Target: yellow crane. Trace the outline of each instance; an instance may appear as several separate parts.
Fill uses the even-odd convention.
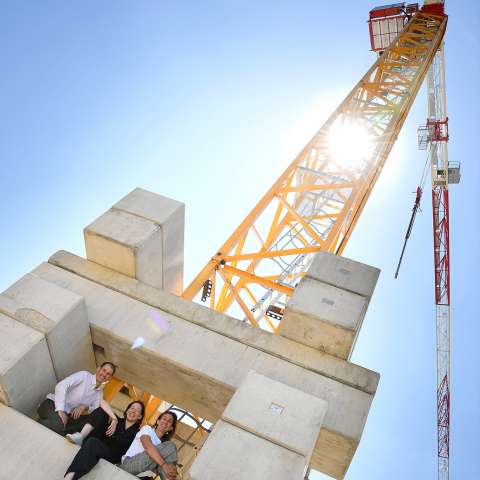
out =
[[[187,299],[208,301],[212,309],[245,319],[253,325],[276,332],[280,324],[284,307],[295,287],[308,268],[315,252],[320,251],[341,254],[347,243],[400,131],[435,55],[441,45],[447,22],[447,17],[425,6],[412,16],[403,30],[371,67],[304,148],[184,291],[182,296]]]

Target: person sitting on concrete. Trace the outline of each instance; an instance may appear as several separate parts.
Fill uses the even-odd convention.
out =
[[[103,396],[103,386],[111,379],[115,372],[116,368],[114,364],[110,362],[104,362],[101,366],[97,368],[96,374],[92,374],[86,371],[77,372],[65,378],[56,385],[54,394],[49,394],[46,399],[42,402],[38,408],[39,422],[48,428],[62,435],[80,430],[86,422],[89,413],[99,406]]]
[[[177,417],[175,413],[171,411],[166,411],[161,414],[153,427],[146,425],[140,429],[130,447],[122,459],[121,468],[126,471],[134,475],[138,475],[143,473],[142,478],[159,474],[162,480],[175,480],[177,476],[176,464],[178,460],[178,455],[176,445],[170,440],[173,436],[175,432],[177,423]]]
[[[73,443],[81,446],[67,470],[64,478],[68,480],[76,480],[87,474],[98,462],[102,458],[112,463],[120,463],[122,457],[127,451],[139,430],[144,415],[145,407],[142,401],[132,401],[125,410],[122,418],[117,417],[108,403],[102,400],[100,408],[95,409],[88,417],[87,422],[80,432],[66,435],[67,439]]]

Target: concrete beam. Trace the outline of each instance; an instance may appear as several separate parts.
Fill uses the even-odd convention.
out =
[[[31,274],[27,274],[0,295],[0,311],[14,318],[18,321],[36,330],[45,336],[57,379],[60,380],[74,372],[81,370],[91,371],[95,369],[95,362],[89,324],[84,300],[81,296]]]
[[[212,421],[218,420],[232,396],[249,370],[253,369],[259,373],[310,395],[325,399],[332,407],[327,413],[310,466],[339,479],[345,473],[360,438],[378,380],[378,374],[296,343],[246,325],[224,315],[156,289],[108,269],[61,251],[50,260],[58,266],[43,264],[35,270],[35,274],[72,291],[85,298],[98,360],[107,357],[119,366],[118,376],[123,379]],[[149,312],[153,306],[169,325],[168,331],[163,333],[156,328]],[[132,342],[139,336],[145,337],[144,347],[131,350]]]
[[[20,323],[6,315],[0,314],[0,402],[28,415],[32,415],[39,404],[49,392],[53,391],[56,383],[56,378],[45,338],[42,334],[31,328]]]
[[[88,259],[155,287],[164,289],[179,295],[183,288],[183,265],[184,221],[185,207],[182,203],[142,189],[136,188],[107,211],[84,229],[86,252]]]
[[[43,480],[61,479],[79,448],[69,443],[62,437],[46,428],[29,418],[10,408],[0,405],[0,436],[3,440],[0,452],[1,478],[12,480],[30,479]],[[104,460],[102,458],[91,472],[84,477],[85,480],[132,480],[136,478]]]

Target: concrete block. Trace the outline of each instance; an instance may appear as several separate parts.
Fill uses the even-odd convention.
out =
[[[251,370],[236,391],[222,415],[222,419],[243,429],[304,456],[308,463],[325,416],[328,405],[326,401],[293,388]]]
[[[310,395],[326,400],[331,407],[327,411],[319,438],[328,438],[327,442],[318,443],[311,465],[342,478],[350,462],[362,433],[378,381],[378,374],[301,344],[243,324],[227,316],[192,303],[101,266],[61,251],[50,260],[58,265],[43,264],[35,270],[35,274],[72,291],[85,298],[95,349],[97,361],[107,358],[118,364],[117,376],[122,379],[214,422],[220,418],[231,398],[247,374],[251,370]],[[168,324],[167,331],[158,331],[149,313],[152,308],[156,309]],[[132,351],[132,342],[139,336],[145,337],[145,345]]]
[[[32,415],[39,404],[49,392],[53,391],[56,383],[56,378],[45,338],[41,333],[5,315],[0,314],[0,401],[28,415]]]
[[[318,252],[308,270],[307,276],[327,284],[361,295],[370,299],[373,294],[380,272],[377,268],[349,259],[325,252]]]
[[[221,479],[236,480],[291,480],[303,478],[303,472],[305,468],[305,458],[297,453],[220,420],[216,424],[192,466],[190,472],[190,480],[217,480]]]
[[[44,480],[61,479],[79,448],[69,443],[62,437],[29,418],[10,408],[0,405],[0,437],[3,441],[0,451],[0,479],[21,480],[25,479]],[[90,473],[83,477],[86,480],[132,480],[136,478],[104,460],[102,458]]]
[[[83,297],[35,275],[27,274],[4,292],[0,297],[0,311],[13,317],[20,322],[42,333],[46,338],[57,380],[61,380],[72,373],[81,370],[95,370],[95,362],[89,325],[85,303]]]
[[[84,230],[87,258],[95,262],[155,287],[164,289],[179,295],[183,288],[184,207],[180,202],[137,188],[117,203],[107,212],[98,218]]]
[[[286,307],[284,317],[280,325],[280,335],[337,356],[341,358],[348,358],[351,352],[355,338],[364,318],[368,304],[367,298],[357,294],[320,282],[313,278],[306,276],[296,288]]]

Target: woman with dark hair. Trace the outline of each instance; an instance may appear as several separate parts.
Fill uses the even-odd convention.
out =
[[[130,447],[122,459],[122,463],[121,468],[130,473],[136,475],[149,471],[153,474],[158,473],[162,479],[175,480],[177,475],[176,464],[178,458],[177,449],[175,445],[171,440],[175,432],[177,423],[177,417],[175,413],[171,411],[166,411],[161,414],[153,427],[146,425],[138,432]]]
[[[98,463],[99,459],[103,458],[112,463],[119,463],[122,457],[130,446],[140,428],[144,415],[145,405],[140,401],[132,401],[125,410],[123,418],[117,417],[108,403],[102,400],[100,407],[91,413],[87,422],[80,432],[67,435],[67,439],[71,442],[81,446],[68,469],[64,478],[68,480],[76,480],[86,474]]]

